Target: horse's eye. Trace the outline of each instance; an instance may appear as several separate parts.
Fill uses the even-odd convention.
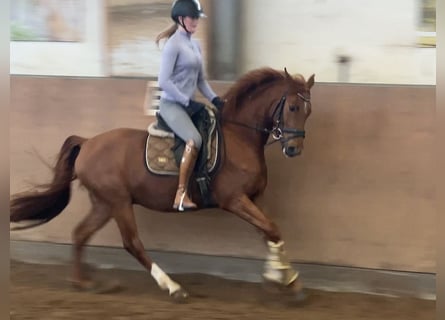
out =
[[[289,106],[289,108],[291,112],[299,111],[299,106],[294,105],[290,105],[292,106]]]

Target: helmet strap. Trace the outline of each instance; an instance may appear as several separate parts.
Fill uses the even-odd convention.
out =
[[[178,22],[183,29],[188,33],[190,34],[190,33],[186,27],[184,23],[184,17],[178,17]]]

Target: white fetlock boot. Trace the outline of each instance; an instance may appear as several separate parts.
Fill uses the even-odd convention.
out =
[[[269,281],[281,284],[286,286],[294,282],[299,276],[298,272],[293,269],[289,261],[286,256],[284,249],[284,242],[282,241],[275,243],[268,241],[269,253],[265,265],[265,269],[263,275],[264,278]]]

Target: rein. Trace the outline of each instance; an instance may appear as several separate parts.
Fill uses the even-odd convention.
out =
[[[272,118],[274,123],[272,128],[268,128],[253,126],[239,122],[231,120],[223,119],[222,120],[232,124],[251,129],[268,134],[272,136],[274,140],[265,145],[269,145],[279,141],[283,144],[290,140],[300,137],[305,138],[305,130],[301,130],[290,128],[283,127],[283,112],[284,108],[287,98],[287,91],[280,99],[276,106],[272,115]],[[299,93],[297,94],[305,103],[305,107],[306,109],[306,104],[310,102],[309,100]],[[288,134],[291,136],[284,138],[284,134]],[[275,119],[276,114],[279,116]]]

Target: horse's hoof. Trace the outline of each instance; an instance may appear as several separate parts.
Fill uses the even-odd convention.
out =
[[[294,298],[294,302],[298,303],[302,303],[307,301],[309,296],[307,292],[303,289],[295,294]]]
[[[291,302],[298,305],[302,305],[306,303],[308,300],[309,295],[305,289],[304,288],[301,281],[298,279],[287,286],[291,297]]]
[[[100,294],[104,294],[115,293],[122,290],[122,287],[119,282],[115,281],[104,283],[97,282],[91,281],[81,281],[69,280],[71,283],[73,288],[78,291],[83,292],[93,293]]]
[[[302,282],[299,278],[298,278],[294,280],[294,281],[287,285],[287,291],[288,289],[291,294],[297,294],[303,291],[304,288]]]
[[[172,297],[174,302],[179,303],[185,303],[187,300],[189,296],[189,295],[184,289],[180,288],[180,289],[172,293],[171,296]]]
[[[94,293],[101,294],[108,294],[115,293],[119,292],[123,290],[123,288],[119,282],[120,281],[115,280],[114,281],[110,281],[103,283],[98,284],[95,289],[94,292]]]
[[[89,280],[82,280],[68,279],[73,289],[77,290],[78,291],[91,291],[93,290],[97,287],[97,283],[93,281]]]

